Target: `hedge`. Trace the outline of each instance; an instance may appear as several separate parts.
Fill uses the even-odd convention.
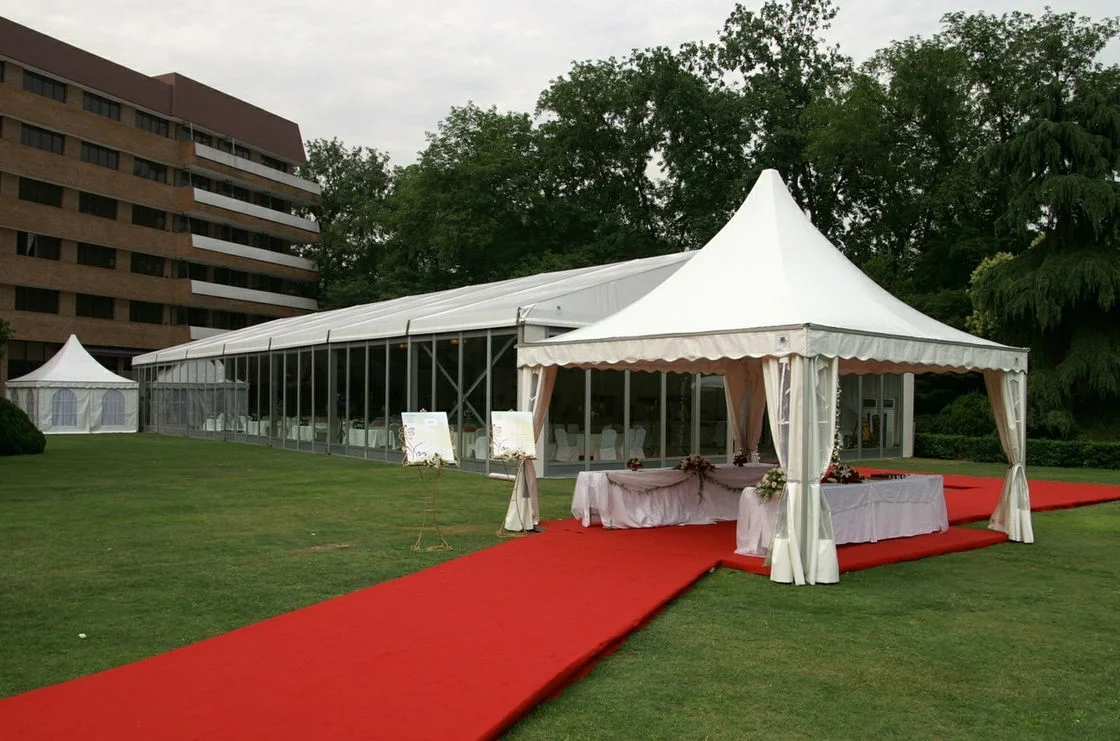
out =
[[[0,397],[0,456],[27,454],[38,454],[44,451],[46,442],[43,433],[38,430],[24,412],[6,399]]]
[[[1120,443],[1112,442],[1050,440],[1046,439],[1027,439],[1027,465],[1077,468],[1120,469]],[[998,438],[919,433],[915,435],[914,455],[921,458],[958,459],[980,462],[1007,462]]]

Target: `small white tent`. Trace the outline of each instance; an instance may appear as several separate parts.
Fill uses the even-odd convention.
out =
[[[136,432],[138,428],[139,395],[137,382],[112,373],[90,355],[72,334],[62,348],[41,367],[30,373],[7,382],[8,398],[26,412],[36,427],[46,434],[67,434]]]
[[[642,298],[595,324],[541,342],[521,344],[518,349],[522,409],[533,411],[538,434],[544,423],[557,366],[724,374],[729,417],[738,447],[756,456],[766,407],[777,454],[789,477],[770,552],[773,581],[803,583],[834,582],[839,578],[830,514],[818,483],[828,467],[834,434],[839,373],[983,372],[1010,467],[1001,500],[989,525],[1016,540],[1032,542],[1028,489],[1024,471],[1026,350],[1004,346],[951,328],[904,304],[864,275],[811,224],[774,170],[766,170],[729,223],[685,265]],[[536,518],[535,486],[531,466],[509,506],[506,529]]]

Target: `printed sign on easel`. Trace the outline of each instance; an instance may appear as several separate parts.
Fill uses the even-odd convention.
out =
[[[491,457],[496,459],[515,458],[536,458],[536,444],[531,411],[492,411],[491,416]]]
[[[403,447],[406,465],[457,465],[454,447],[452,443],[446,412],[417,412],[402,414]]]

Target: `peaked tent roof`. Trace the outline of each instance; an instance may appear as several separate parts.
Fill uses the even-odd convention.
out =
[[[138,388],[138,383],[109,371],[89,354],[75,335],[71,334],[68,340],[58,352],[41,367],[23,376],[7,381],[8,386],[65,386],[75,388]]]
[[[796,203],[775,170],[765,170],[733,218],[685,265],[640,299],[596,323],[545,341],[519,346],[518,365],[621,366],[649,370],[670,370],[688,366],[693,372],[720,372],[730,361],[750,357],[818,354],[842,358],[842,368],[849,372],[880,372],[914,370],[1026,370],[1027,351],[994,343],[950,327],[903,303],[866,276],[818,231]]]

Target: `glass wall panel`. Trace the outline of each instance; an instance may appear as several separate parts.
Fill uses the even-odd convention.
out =
[[[881,376],[874,375],[862,376],[861,393],[861,448],[863,456],[879,457],[882,435],[882,417],[880,413],[881,385]]]
[[[487,398],[489,357],[487,350],[487,337],[483,335],[462,338],[463,376],[463,407],[459,418],[462,423],[464,447],[461,463],[468,469],[478,470],[485,465],[486,456],[479,456],[482,447],[476,447],[479,439],[487,440],[488,419]]]
[[[887,457],[900,456],[901,452],[902,437],[901,432],[903,396],[903,379],[901,375],[891,374],[882,376],[883,381],[881,411],[881,428],[882,454]]]
[[[285,353],[273,353],[268,357],[271,368],[270,397],[270,423],[268,432],[272,445],[285,445],[287,430],[287,417],[285,405],[287,397],[287,373],[286,368],[287,362]]]
[[[298,441],[300,417],[299,396],[299,352],[294,351],[283,353],[284,361],[284,390],[282,406],[283,420],[282,432],[283,436],[283,446],[288,447],[297,447]]]
[[[661,417],[661,374],[654,372],[630,372],[630,434],[627,452],[624,457],[624,461],[632,457],[643,459],[660,459]]]
[[[249,440],[254,441],[261,435],[262,406],[267,401],[267,373],[262,375],[260,356],[254,355],[247,357],[247,365],[246,380],[248,385],[247,416],[245,435]]]
[[[582,469],[585,453],[585,436],[586,384],[587,370],[559,367],[557,371],[549,414],[550,435],[546,437],[549,443],[548,447],[549,470],[558,473]]]
[[[591,382],[591,417],[589,446],[581,439],[577,439],[577,448],[589,448],[591,452],[591,460],[595,467],[608,468],[620,468],[625,459],[622,455],[625,397],[624,389],[625,375],[624,371],[608,370],[591,370],[590,374]]]
[[[852,375],[840,376],[839,401],[840,408],[839,425],[842,451],[851,451],[851,455],[845,455],[845,457],[858,457],[860,438],[860,376]]]
[[[331,408],[334,399],[331,391],[332,377],[329,365],[329,355],[326,347],[319,347],[312,351],[311,376],[311,439],[315,448],[324,453],[329,440]]]
[[[349,420],[348,445],[349,455],[365,456],[369,439],[368,424],[369,420],[366,415],[367,393],[367,377],[366,368],[367,346],[351,346],[348,357],[349,381],[348,403],[347,410]],[[377,350],[383,349],[377,346]]]
[[[678,459],[696,451],[692,440],[693,420],[693,395],[694,375],[686,373],[666,373],[666,456],[668,465],[675,465]]]
[[[343,453],[349,441],[349,431],[350,427],[347,376],[348,370],[347,347],[331,348],[330,353],[332,388],[332,401],[329,410],[331,417],[331,424],[329,434],[329,440],[334,452]]]
[[[308,350],[301,350],[298,354],[298,386],[297,429],[294,438],[299,448],[306,449],[310,448],[313,438],[313,366],[313,353]]]
[[[491,340],[491,410],[516,410],[517,400],[517,376],[515,342],[516,334],[492,333]]]
[[[369,445],[371,452],[381,458],[385,458],[385,451],[390,450],[399,428],[389,429],[392,424],[386,388],[390,370],[387,365],[387,352],[391,352],[392,344],[370,344],[367,355],[368,361],[367,375],[366,404],[369,421]],[[404,368],[400,372],[400,377],[404,379]]]
[[[409,407],[406,411],[435,411],[432,392],[433,374],[432,340],[428,338],[413,339],[411,344],[412,360],[410,371],[412,380],[411,387],[412,400]]]
[[[452,432],[452,442],[456,449],[458,459],[462,460],[465,454],[464,449],[460,447],[460,437],[458,433],[461,419],[459,400],[460,381],[459,376],[459,358],[460,342],[458,338],[437,339],[434,367],[436,384],[436,392],[432,407],[432,411],[446,411]],[[473,434],[467,442],[472,447],[476,438]]]
[[[727,410],[723,375],[701,375],[700,380],[700,429],[699,452],[716,463],[726,459],[728,444]]]
[[[408,344],[404,342],[394,342],[389,345],[389,358],[387,371],[389,394],[384,414],[388,430],[388,443],[390,451],[399,451],[400,447],[399,431],[400,433],[401,412],[410,410],[406,406],[408,402]],[[377,391],[372,388],[375,382],[371,376],[371,394]],[[371,370],[374,362],[372,346],[371,348]]]

